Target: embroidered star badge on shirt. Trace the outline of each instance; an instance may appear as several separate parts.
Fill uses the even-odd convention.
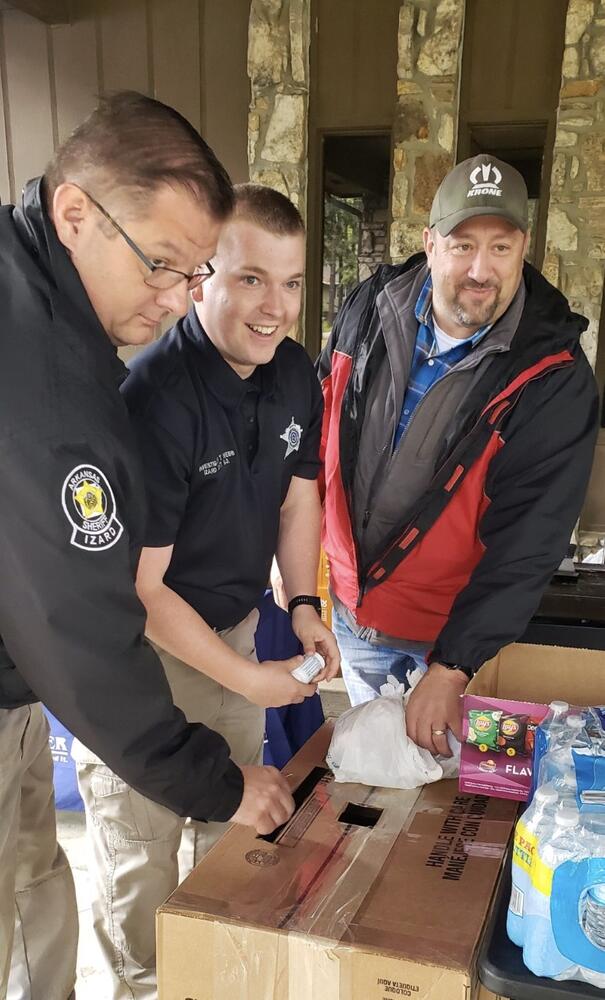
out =
[[[285,460],[292,452],[299,450],[300,443],[303,431],[303,428],[295,422],[293,415],[290,423],[279,437],[286,442],[287,448],[284,457]]]

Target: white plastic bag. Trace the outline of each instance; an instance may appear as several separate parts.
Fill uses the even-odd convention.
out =
[[[380,697],[350,709],[337,719],[326,759],[338,782],[358,782],[369,785],[409,789],[447,777],[458,775],[460,746],[449,731],[448,738],[454,758],[436,758],[427,750],[420,748],[407,736],[405,720],[405,705],[411,691],[424,672],[419,668],[410,673],[408,679],[411,686],[409,690],[390,674],[382,688]]]

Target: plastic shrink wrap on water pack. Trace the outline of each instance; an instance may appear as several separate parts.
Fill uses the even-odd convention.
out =
[[[523,949],[523,961],[534,974],[562,980],[578,979],[605,990],[605,731],[603,709],[576,709],[563,702],[553,702],[536,735],[534,770],[535,795],[517,823],[514,842],[511,896],[507,919],[507,929],[510,939]]]

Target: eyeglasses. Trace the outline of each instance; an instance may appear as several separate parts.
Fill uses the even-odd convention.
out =
[[[209,261],[196,267],[192,274],[187,273],[150,260],[117,222],[112,217],[99,202],[94,199],[88,192],[81,188],[92,203],[117,231],[137,256],[146,266],[151,273],[144,281],[148,286],[164,290],[174,287],[182,280],[186,280],[188,291],[196,288],[215,273],[215,269]]]

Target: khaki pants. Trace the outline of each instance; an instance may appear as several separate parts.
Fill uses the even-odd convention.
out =
[[[178,854],[185,820],[131,788],[81,745],[74,742],[72,753],[76,760],[80,790],[85,804],[89,841],[92,855],[90,872],[93,883],[92,909],[96,934],[106,967],[111,972],[113,1000],[155,1000],[157,993],[155,962],[155,911],[179,884]],[[231,756],[239,764],[261,763],[264,734],[264,711],[163,651],[158,649],[177,705],[181,708],[190,722],[201,722],[223,735],[231,748]],[[227,828],[224,823],[196,823],[189,821],[192,834],[189,859],[181,867],[180,878],[188,873]],[[219,634],[230,646],[249,659],[255,659],[254,638],[259,614],[254,611],[240,624]]]
[[[15,709],[0,709],[0,1000],[67,1000],[75,984],[78,919],[73,879],[65,854],[57,842],[53,786],[53,765],[48,743],[49,728],[40,703]]]

